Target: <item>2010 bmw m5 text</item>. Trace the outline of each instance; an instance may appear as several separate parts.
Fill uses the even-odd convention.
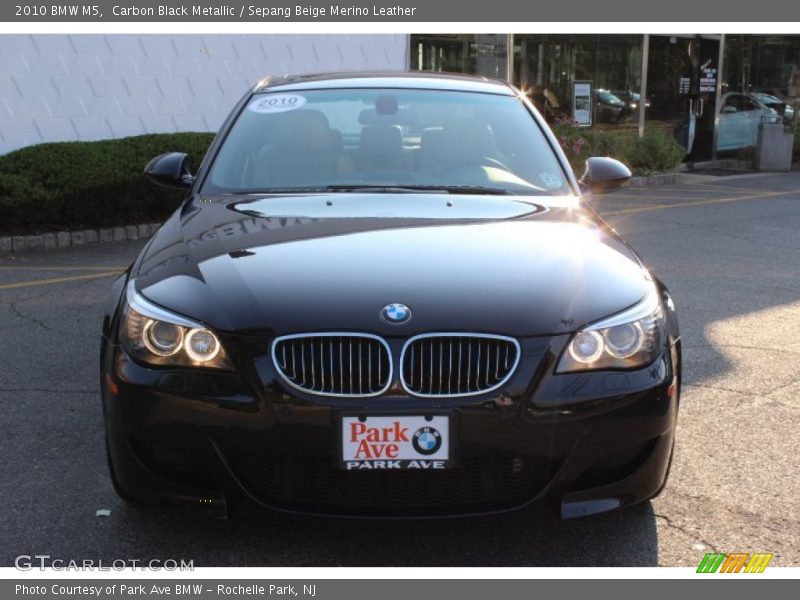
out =
[[[674,306],[666,288],[587,203],[587,195],[615,189],[631,177],[627,167],[609,158],[590,158],[581,181],[577,181],[549,128],[524,95],[506,83],[459,76],[386,73],[292,77],[260,81],[236,106],[194,173],[185,154],[176,152],[153,158],[144,171],[157,184],[186,189],[187,197],[114,286],[103,328],[101,382],[109,464],[116,491],[130,501],[191,505],[223,516],[234,500],[251,501],[279,511],[365,517],[417,517],[482,514],[520,508],[543,498],[553,501],[564,518],[620,508],[657,496],[666,481],[671,459],[679,398],[680,344]]]

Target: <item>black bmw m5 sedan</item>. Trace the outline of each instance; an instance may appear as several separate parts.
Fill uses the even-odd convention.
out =
[[[620,508],[655,497],[665,484],[671,461],[680,390],[680,344],[675,308],[666,288],[587,203],[587,196],[621,187],[632,174],[611,158],[591,158],[579,182],[544,121],[520,90],[502,82],[460,76],[380,73],[269,78],[260,82],[237,103],[196,171],[185,154],[174,152],[154,158],[144,170],[156,184],[185,189],[186,198],[114,286],[102,329],[101,382],[109,467],[117,493],[130,501],[189,505],[224,517],[234,501],[254,502],[278,511],[360,517],[430,517],[500,512],[548,498],[564,519]]]

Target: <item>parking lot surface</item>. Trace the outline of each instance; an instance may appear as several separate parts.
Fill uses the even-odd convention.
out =
[[[592,202],[669,286],[679,310],[684,348],[684,384],[675,458],[669,483],[661,498],[626,511],[561,523],[545,504],[528,511],[488,518],[408,522],[371,522],[278,517],[245,507],[227,521],[215,521],[181,512],[130,507],[115,496],[106,470],[98,382],[98,356],[101,313],[112,279],[132,261],[144,242],[130,242],[0,258],[0,499],[0,566],[12,566],[17,555],[47,554],[60,559],[184,559],[200,566],[696,566],[706,552],[773,552],[773,565],[800,566],[798,507],[800,503],[800,342],[800,173],[735,177],[690,177],[681,185],[626,189]]]

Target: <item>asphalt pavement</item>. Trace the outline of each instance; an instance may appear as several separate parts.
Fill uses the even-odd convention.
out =
[[[706,552],[773,552],[773,566],[800,566],[798,511],[800,486],[800,173],[725,177],[693,176],[680,185],[631,188],[593,200],[593,204],[632,244],[672,291],[681,318],[685,374],[674,464],[669,482],[661,498],[625,511],[565,522],[559,521],[548,506],[491,518],[406,522],[374,522],[278,517],[246,507],[224,522],[172,510],[131,508],[115,496],[106,470],[98,379],[100,315],[113,277],[131,262],[144,242],[130,242],[0,258],[0,541],[0,566],[12,566],[17,555],[47,554],[60,559],[183,559],[204,566],[696,566]]]

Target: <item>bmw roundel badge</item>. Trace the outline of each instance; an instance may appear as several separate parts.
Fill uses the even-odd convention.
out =
[[[419,429],[413,434],[412,441],[412,446],[418,453],[426,456],[434,454],[438,451],[442,444],[442,440],[440,432],[432,427],[427,426]]]
[[[391,324],[403,324],[410,320],[412,315],[411,311],[405,304],[394,303],[384,306],[381,310],[380,315],[382,319]]]

